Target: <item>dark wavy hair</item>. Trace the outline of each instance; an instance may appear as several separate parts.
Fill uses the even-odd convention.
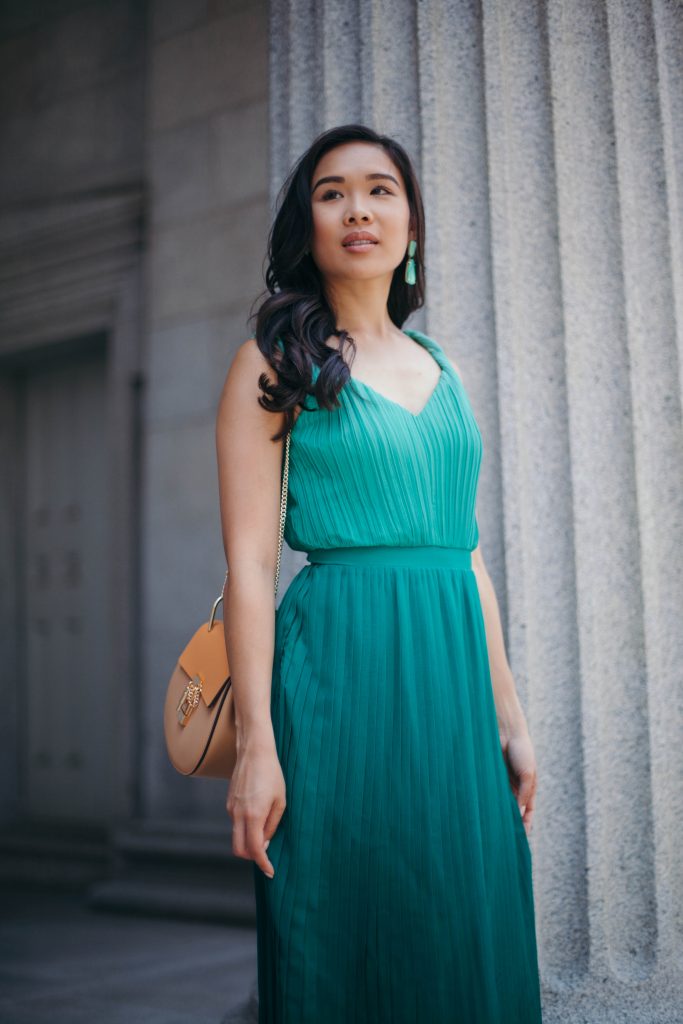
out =
[[[334,315],[325,295],[323,278],[309,250],[312,232],[311,186],[315,167],[324,154],[339,145],[354,141],[363,141],[381,146],[402,174],[410,210],[410,221],[417,243],[415,256],[416,284],[408,285],[404,279],[407,254],[394,272],[388,299],[388,312],[393,323],[400,328],[411,313],[424,304],[424,211],[420,187],[411,161],[404,148],[393,139],[360,124],[348,124],[329,129],[317,137],[291,170],[280,191],[278,209],[268,237],[268,263],[265,279],[269,295],[249,320],[256,318],[255,336],[259,349],[277,372],[278,384],[272,383],[266,373],[260,374],[259,385],[264,394],[258,397],[259,403],[271,412],[286,412],[284,425],[271,439],[277,442],[294,424],[294,409],[299,404],[305,409],[305,396],[312,393],[321,408],[333,408],[339,405],[337,396],[350,377],[350,368],[340,352],[348,341],[355,352],[355,342],[348,332],[337,328]],[[340,338],[339,351],[331,349],[325,341],[334,334]],[[321,367],[316,383],[312,386],[313,363]],[[284,351],[276,343],[282,339]]]

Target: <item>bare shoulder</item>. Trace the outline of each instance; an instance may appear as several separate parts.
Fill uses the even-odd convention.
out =
[[[278,384],[278,374],[261,351],[255,338],[249,338],[238,346],[230,363],[220,397],[218,409],[218,418],[224,422],[239,420],[242,426],[253,427],[270,432],[280,429],[280,422],[275,425],[275,421],[283,419],[285,413],[274,413],[263,407],[258,400],[264,393],[258,382],[264,374],[269,384]],[[295,409],[294,413],[295,419],[301,409]]]
[[[260,423],[274,429],[274,414],[263,408],[257,399],[264,394],[258,382],[264,373],[272,383],[277,383],[277,375],[259,348],[255,338],[249,338],[238,346],[229,365],[219,400],[218,409],[218,419],[227,422],[238,419],[243,426],[255,426]]]
[[[236,379],[241,384],[251,382],[258,386],[258,381],[261,374],[265,373],[272,379],[277,379],[277,375],[260,349],[255,338],[249,338],[238,346],[229,367],[226,382]]]

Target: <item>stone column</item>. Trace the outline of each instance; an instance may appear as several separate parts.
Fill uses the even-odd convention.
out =
[[[579,0],[571,5],[555,0],[468,0],[349,4],[275,0],[270,4],[271,199],[296,158],[321,130],[355,120],[400,139],[416,162],[426,205],[428,306],[413,323],[436,338],[460,365],[485,441],[478,509],[482,548],[498,593],[511,663],[539,760],[539,788],[532,851],[545,1016],[549,1022],[614,1019],[672,1022],[683,1004],[681,960],[683,933],[683,558],[683,434],[681,418],[681,349],[683,314],[683,7],[672,0]]]

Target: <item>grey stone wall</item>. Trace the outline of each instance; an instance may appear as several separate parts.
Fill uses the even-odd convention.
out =
[[[179,3],[174,0],[155,0],[151,7],[146,174],[150,197],[146,342],[145,492],[142,534],[146,731],[143,758],[143,786],[146,815],[226,818],[227,782],[181,778],[170,766],[164,745],[161,714],[165,687],[178,654],[192,632],[207,617],[224,581],[225,561],[221,537],[215,447],[215,414],[219,394],[234,350],[253,333],[247,323],[251,303],[263,287],[262,262],[268,227],[268,7],[262,2]]]
[[[206,617],[222,583],[225,564],[220,527],[214,435],[216,401],[234,350],[249,334],[250,305],[262,288],[263,241],[268,230],[268,11],[265,3],[236,0],[61,0],[49,5],[13,0],[0,10],[0,230],[0,358],[19,349],[39,354],[41,346],[90,333],[108,336],[115,535],[110,539],[118,712],[112,728],[120,731],[121,815],[227,820],[224,783],[182,779],[170,766],[163,741],[162,714],[166,684],[189,629]],[[6,769],[0,789],[0,811],[21,812],[21,774],[17,745],[18,700],[11,695],[2,752]],[[1,552],[14,552],[16,494],[8,487],[0,496]],[[9,584],[0,597],[0,638],[15,638],[19,618]],[[16,441],[9,428],[0,430],[0,471],[14,481]],[[11,386],[2,379],[3,427],[15,421]]]
[[[54,201],[56,197],[117,190],[141,180],[144,164],[144,123],[143,110],[146,57],[146,6],[132,0],[77,2],[73,0],[57,0],[49,4],[8,0],[0,11],[0,196],[3,209],[22,202]]]
[[[458,361],[481,426],[485,445],[478,506],[482,548],[499,596],[510,659],[540,764],[537,812],[531,840],[545,1014],[548,1021],[683,1021],[683,630],[683,437],[681,417],[683,122],[683,6],[671,0],[576,1],[464,0],[361,4],[352,14],[342,1],[319,8],[297,0],[271,0],[270,124],[273,149],[271,196],[302,149],[324,128],[356,119],[395,136],[411,151],[420,175],[426,207],[428,304],[419,324]]]
[[[37,751],[28,749],[27,647],[35,633],[35,622],[28,623],[21,595],[35,568],[27,563],[25,546],[23,392],[19,365],[37,367],[78,344],[80,352],[106,341],[107,420],[102,413],[95,428],[106,437],[106,471],[112,494],[105,579],[101,579],[98,624],[106,627],[113,651],[110,667],[115,690],[104,682],[103,702],[115,705],[110,738],[113,754],[106,779],[101,780],[106,808],[124,814],[135,804],[134,749],[137,714],[129,704],[135,630],[133,540],[135,521],[134,469],[135,381],[139,373],[140,250],[142,245],[146,55],[146,8],[133,0],[91,3],[57,0],[49,5],[11,0],[0,8],[0,451],[0,647],[3,653],[3,716],[0,728],[0,816],[3,820],[31,812],[26,803],[28,764]],[[63,670],[44,682],[61,709],[60,723],[80,711],[74,695],[81,686],[94,687],[81,664],[76,687],[71,688]],[[63,753],[65,733],[55,723],[56,747]],[[56,547],[50,554],[57,564],[64,553]]]

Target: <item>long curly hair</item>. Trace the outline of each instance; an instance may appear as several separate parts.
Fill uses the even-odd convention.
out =
[[[420,187],[411,160],[403,147],[393,139],[361,124],[348,124],[329,129],[317,137],[291,170],[279,193],[277,212],[268,237],[268,263],[265,279],[269,295],[248,319],[256,319],[254,335],[260,350],[277,373],[278,383],[272,383],[266,373],[260,374],[259,387],[265,393],[257,398],[259,403],[271,412],[286,412],[284,426],[271,437],[274,442],[282,438],[293,425],[296,405],[304,407],[306,395],[313,394],[319,407],[331,409],[339,405],[338,394],[350,378],[350,368],[341,353],[347,342],[355,352],[355,340],[343,329],[338,330],[332,310],[325,296],[323,279],[309,250],[312,232],[311,186],[316,164],[326,152],[344,143],[362,141],[382,146],[403,177],[417,246],[415,257],[416,283],[409,286],[404,279],[407,254],[394,272],[388,298],[388,314],[399,330],[410,314],[424,304],[424,211]],[[333,334],[340,338],[339,351],[330,348],[326,342]],[[312,385],[313,363],[321,368],[316,383]],[[281,338],[283,349],[277,344]]]

